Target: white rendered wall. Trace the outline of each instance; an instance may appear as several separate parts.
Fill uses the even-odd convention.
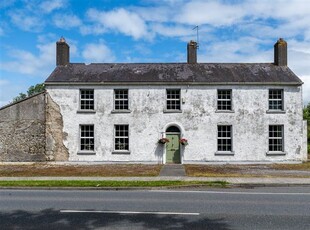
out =
[[[125,86],[119,87],[99,85],[95,86],[47,86],[47,91],[51,97],[60,107],[64,122],[63,132],[68,135],[64,142],[69,151],[71,161],[137,162],[165,163],[165,153],[164,146],[156,143],[170,123],[178,125],[182,131],[182,136],[188,139],[189,144],[185,147],[181,146],[181,155],[182,163],[200,163],[214,161],[297,161],[304,160],[303,139],[302,100],[301,87],[291,86],[284,87],[274,86],[221,86]],[[95,130],[95,155],[79,155],[79,124],[94,124]],[[284,154],[278,155],[268,155],[268,124],[275,124],[284,125]],[[233,155],[217,155],[217,128],[219,124],[233,125]],[[130,154],[113,154],[114,146],[114,124],[129,124]],[[164,113],[166,102],[166,88],[181,88],[181,96],[184,103],[181,104],[182,113]],[[113,90],[122,88],[129,89],[129,108],[132,113],[112,113],[113,107]],[[268,113],[268,88],[279,88],[284,90],[284,113]],[[94,89],[95,99],[95,113],[77,113],[79,106],[79,91],[86,88]],[[224,113],[216,111],[217,105],[217,89],[232,89],[233,107],[233,112]]]

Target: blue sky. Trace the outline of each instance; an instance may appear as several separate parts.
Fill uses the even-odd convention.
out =
[[[199,25],[199,39],[198,62],[273,62],[273,45],[280,36],[288,42],[288,65],[303,81],[304,104],[310,102],[310,5],[308,0],[231,0],[214,1],[204,0],[147,0],[141,1],[127,0],[46,0],[6,0],[0,2],[0,106],[7,104],[21,92],[26,92],[29,86],[44,82],[55,67],[55,43],[62,35],[70,45],[70,62],[186,62],[186,43],[190,40],[196,40],[196,32],[193,28]]]

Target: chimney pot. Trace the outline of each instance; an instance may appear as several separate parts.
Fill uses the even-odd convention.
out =
[[[197,42],[193,41],[192,39],[187,45],[187,63],[189,64],[193,64],[197,63]]]
[[[279,38],[277,42],[275,43],[274,48],[274,64],[280,66],[287,66],[287,43],[283,38]]]
[[[69,64],[70,63],[69,56],[69,46],[66,42],[65,38],[63,37],[61,37],[56,43],[56,65],[59,66],[65,66]]]

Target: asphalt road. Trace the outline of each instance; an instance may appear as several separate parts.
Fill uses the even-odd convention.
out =
[[[287,229],[310,230],[310,187],[283,187],[281,188],[229,189],[210,189],[202,191],[196,190],[118,190],[21,190],[0,190],[0,229],[121,229],[252,229]]]

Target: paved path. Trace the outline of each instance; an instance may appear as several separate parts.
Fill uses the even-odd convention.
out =
[[[165,164],[161,169],[159,176],[167,176],[182,177],[186,176],[185,169],[184,165],[178,164]]]

